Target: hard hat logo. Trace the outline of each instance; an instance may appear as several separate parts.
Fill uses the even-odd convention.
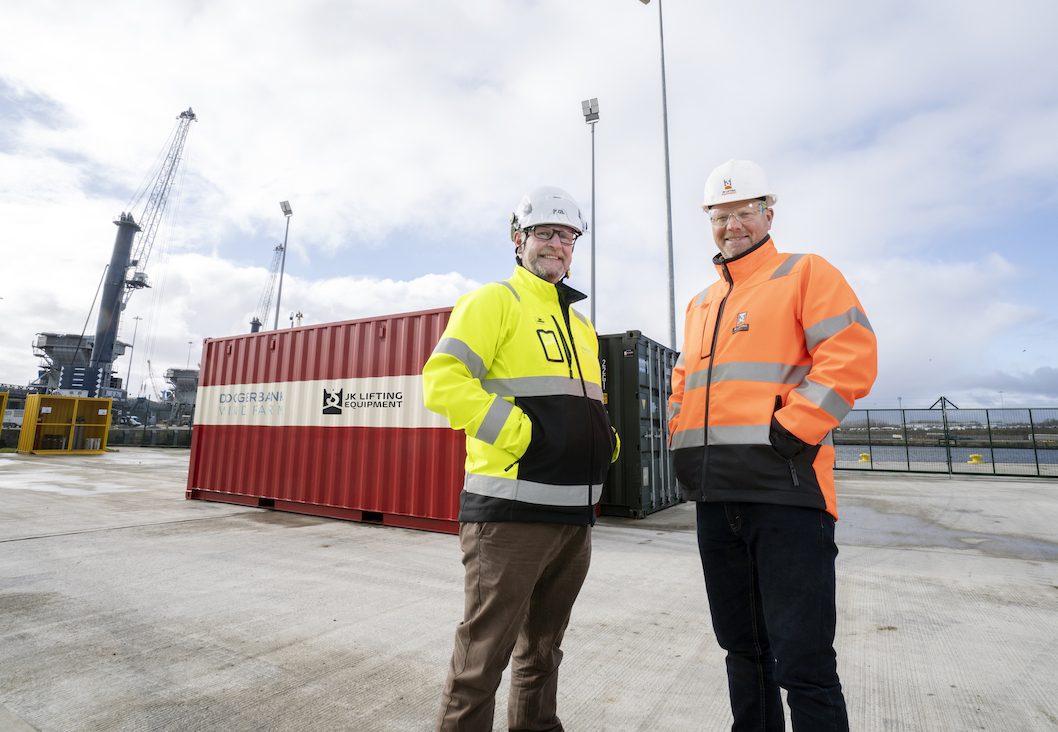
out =
[[[724,188],[725,192],[728,191],[733,191],[732,183],[732,179],[724,179]]]

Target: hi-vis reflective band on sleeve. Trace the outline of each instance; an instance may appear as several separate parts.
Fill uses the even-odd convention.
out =
[[[478,428],[474,438],[493,445],[498,438],[503,427],[514,408],[512,404],[502,398],[496,397]]]
[[[806,348],[810,352],[816,348],[819,344],[842,331],[854,322],[859,323],[873,333],[873,329],[864,313],[857,307],[852,307],[847,312],[823,320],[816,324],[804,330]]]
[[[456,338],[446,337],[440,340],[432,353],[437,354],[445,354],[453,356],[467,367],[472,377],[479,380],[484,379],[488,371],[481,358],[464,342]]]
[[[283,427],[449,428],[444,417],[425,409],[421,375],[399,376],[198,387],[194,424]]]
[[[852,408],[842,397],[833,390],[809,379],[805,379],[803,384],[795,388],[794,392],[799,394],[815,405],[820,407],[840,423]]]

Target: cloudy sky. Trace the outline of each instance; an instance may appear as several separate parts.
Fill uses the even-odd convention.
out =
[[[667,343],[666,227],[657,3],[617,0],[184,1],[0,2],[0,222],[0,382],[24,384],[37,374],[31,344],[38,331],[81,333],[113,244],[115,226],[173,131],[177,114],[191,106],[199,117],[188,136],[186,169],[171,204],[173,224],[157,238],[147,270],[155,287],[132,296],[119,337],[129,343],[137,315],[136,354],[116,366],[138,392],[150,357],[156,373],[198,362],[203,338],[247,332],[285,225],[279,201],[293,205],[280,326],[299,310],[309,324],[445,306],[476,285],[508,277],[513,264],[507,217],[525,191],[541,183],[563,186],[588,210],[591,196],[591,137],[581,115],[580,100],[598,97],[602,116],[596,130],[597,327],[601,334],[634,329]],[[888,0],[884,2],[664,0],[678,333],[686,301],[718,277],[709,260],[715,250],[699,203],[709,170],[734,156],[763,164],[779,197],[773,235],[781,251],[817,251],[837,265],[859,294],[880,341],[880,377],[863,407],[927,406],[943,393],[961,406],[1058,405],[1058,259],[1050,221],[1058,211],[1058,66],[1052,61],[1058,5],[1047,0]],[[577,245],[571,285],[589,290],[588,238]]]

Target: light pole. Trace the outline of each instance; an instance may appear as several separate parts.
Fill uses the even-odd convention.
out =
[[[285,268],[285,254],[287,246],[287,238],[289,231],[289,222],[292,215],[292,210],[289,201],[284,201],[280,203],[281,209],[286,218],[286,229],[284,237],[283,251],[282,254],[276,305],[276,310],[274,326],[274,330],[278,330],[278,321],[280,308],[282,289],[283,275]]]
[[[664,149],[666,195],[667,227],[668,286],[669,306],[670,345],[672,349],[676,349],[675,303],[672,225],[670,172],[668,131],[667,118],[667,98],[665,76],[663,30],[662,13],[662,2],[658,0],[659,14],[659,30],[661,49],[661,70],[662,92]],[[650,0],[640,0],[644,5],[649,4]]]
[[[132,319],[136,322],[134,326],[134,335],[130,349],[129,364],[125,384],[126,388],[126,392],[128,391],[129,381],[131,377],[131,369],[136,336],[138,328],[138,321],[142,320],[141,316],[136,316]]]
[[[187,368],[189,368],[190,358],[192,348],[193,344],[193,341],[189,341],[189,350],[187,362]]]
[[[592,324],[596,326],[595,256],[595,158],[594,135],[595,125],[599,119],[598,98],[591,99],[582,101],[582,111],[586,122],[591,128],[592,169],[591,224],[591,258],[590,291],[591,300],[590,317]]]

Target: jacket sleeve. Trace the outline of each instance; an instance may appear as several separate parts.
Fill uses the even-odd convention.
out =
[[[445,331],[423,369],[424,402],[427,408],[445,416],[453,429],[465,431],[467,435],[504,450],[520,458],[528,448],[532,435],[532,421],[513,401],[484,391],[481,381],[492,367],[500,347],[510,334],[513,295],[503,285],[488,285],[465,295],[457,302]]]
[[[671,378],[672,393],[668,405],[668,412],[669,418],[668,422],[669,442],[671,447],[672,438],[678,428],[680,412],[684,395],[685,379],[684,354],[681,352],[672,371]]]
[[[691,319],[691,313],[697,302],[699,295],[689,301],[685,310],[684,337],[683,349],[678,358],[671,375],[671,382],[672,392],[668,404],[668,412],[669,418],[668,422],[669,442],[671,447],[672,438],[678,430],[680,413],[684,397],[686,380],[685,357],[691,339],[687,338],[688,325]]]
[[[837,426],[852,408],[856,400],[868,394],[877,374],[877,343],[875,335],[859,300],[840,272],[820,256],[808,255],[800,276],[800,318],[804,333],[805,346],[812,359],[811,369],[804,379],[789,395],[783,408],[776,412],[775,417],[789,432],[809,445],[819,444],[830,430]]]

